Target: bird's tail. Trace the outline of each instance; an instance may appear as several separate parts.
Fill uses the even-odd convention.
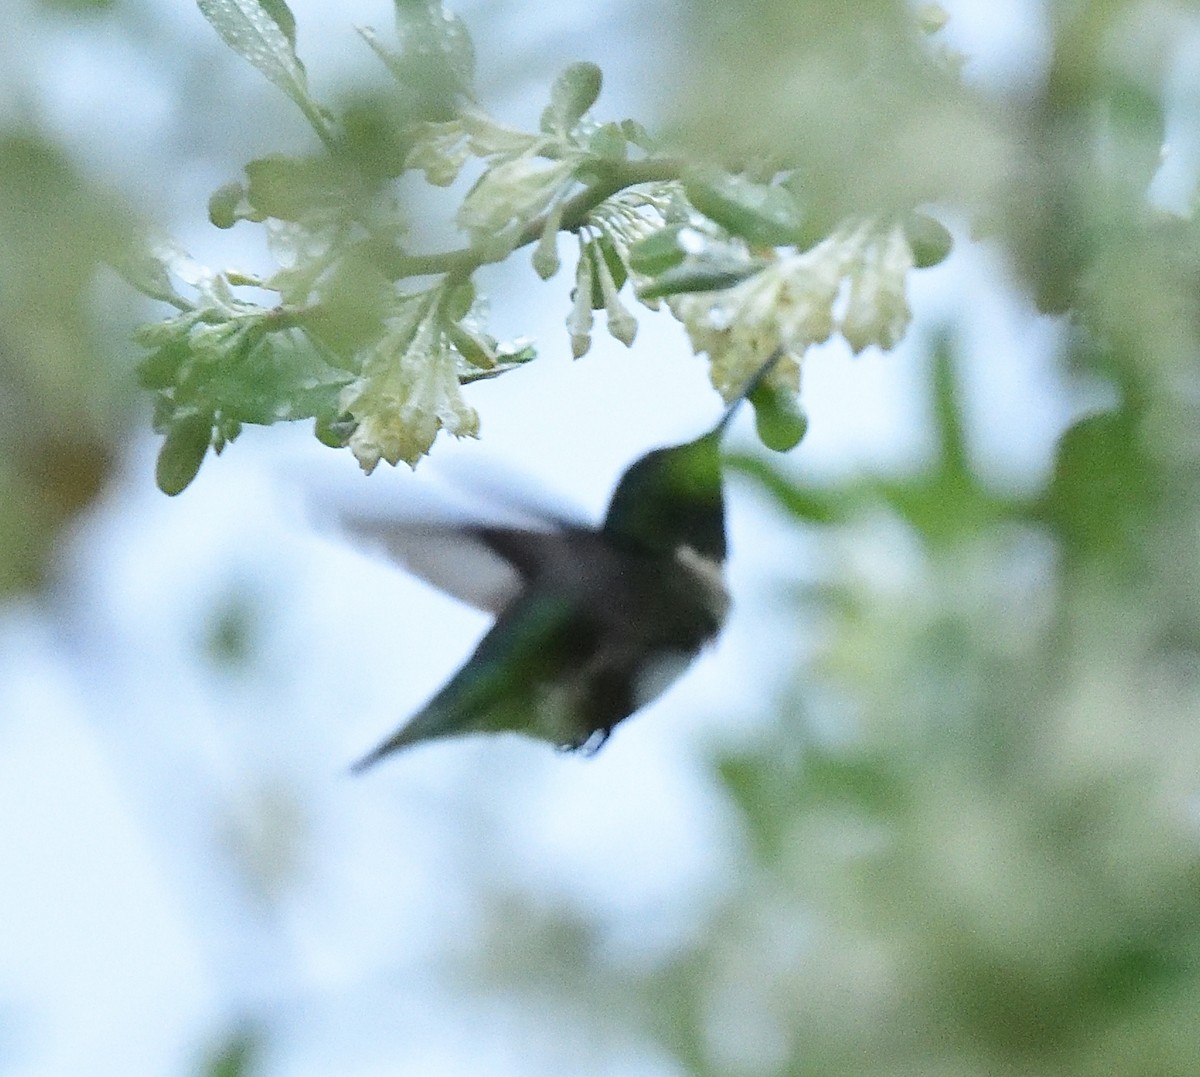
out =
[[[431,740],[458,735],[472,731],[472,723],[456,722],[435,699],[428,706],[375,748],[350,766],[350,773],[358,775],[369,769],[385,757],[416,744]]]

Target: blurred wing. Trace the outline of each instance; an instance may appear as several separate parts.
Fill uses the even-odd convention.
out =
[[[412,574],[449,595],[477,609],[499,615],[520,593],[527,581],[537,577],[542,567],[553,560],[560,563],[569,552],[567,532],[483,525],[416,524],[362,516],[342,516],[344,529],[370,546],[382,549],[394,561]]]
[[[418,578],[464,603],[480,610],[498,615],[521,590],[522,574],[514,564],[490,546],[475,529],[456,525],[400,522],[395,520],[357,516],[342,516],[343,530],[368,548],[380,549],[394,562]]]
[[[562,559],[566,534],[591,529],[574,508],[540,493],[532,481],[522,479],[510,468],[489,474],[476,468],[472,473],[441,477],[472,496],[470,508],[445,501],[445,491],[417,485],[405,491],[405,503],[394,516],[378,504],[358,500],[358,505],[333,491],[313,490],[309,499],[319,518],[336,521],[338,529],[366,548],[381,550],[394,562],[421,580],[474,608],[497,615],[505,609],[550,558]]]

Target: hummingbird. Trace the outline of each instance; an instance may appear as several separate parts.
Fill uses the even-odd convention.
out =
[[[360,773],[392,753],[428,740],[478,733],[515,732],[546,741],[563,750],[599,751],[617,724],[659,696],[720,631],[731,604],[723,573],[727,553],[720,442],[742,401],[760,384],[779,357],[778,351],[755,373],[708,432],[684,444],[655,449],[634,462],[620,478],[599,528],[559,518],[542,518],[537,528],[478,524],[430,525],[409,530],[402,542],[388,542],[390,525],[368,526],[414,574],[498,618],[467,661],[417,714],[351,768]],[[502,585],[480,586],[467,555],[482,553],[506,569]]]

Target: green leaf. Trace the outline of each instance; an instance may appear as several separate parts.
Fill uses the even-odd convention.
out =
[[[231,354],[229,360],[213,370],[202,388],[202,399],[233,422],[265,425],[320,416],[335,418],[339,410],[338,399],[343,387],[352,380],[352,375],[325,364],[313,348],[296,342],[289,335],[278,334],[257,340],[252,346]]]
[[[908,789],[897,773],[895,765],[884,759],[850,753],[844,754],[813,745],[808,748],[803,765],[805,794],[817,802],[844,804],[874,817],[884,818],[896,815],[908,806]]]
[[[587,244],[586,248],[588,255],[594,259],[595,272],[593,273],[591,302],[594,310],[605,309],[607,302],[601,278],[601,269],[600,258],[607,268],[614,290],[619,291],[626,281],[628,276],[626,267],[610,238],[603,234]]]
[[[790,242],[801,252],[806,251],[831,235],[842,222],[842,216],[834,206],[819,198],[814,201],[811,191],[814,187],[819,193],[823,190],[820,184],[814,184],[812,179],[798,170],[786,176],[777,185],[787,192],[803,210],[804,218],[796,234]]]
[[[167,495],[174,496],[182,492],[194,479],[210,446],[213,429],[212,416],[192,413],[177,418],[171,425],[158,456],[156,464],[156,481],[159,488]]]
[[[949,339],[935,342],[930,373],[930,402],[938,453],[933,466],[920,475],[902,479],[880,478],[867,482],[865,492],[870,498],[884,502],[897,513],[929,548],[945,547],[961,540],[964,535],[978,533],[1006,515],[1021,514],[1030,510],[1020,497],[1007,497],[992,493],[978,478],[969,458],[957,355]]]
[[[298,221],[314,211],[335,209],[348,201],[351,178],[344,167],[326,157],[296,158],[278,154],[272,154],[249,162],[244,169],[247,179],[245,197],[257,213],[280,220]]]
[[[549,208],[552,202],[574,182],[572,161],[565,160],[549,160],[528,156],[500,162],[484,172],[465,197],[456,215],[456,224],[472,234],[472,241],[493,253],[507,245],[510,251],[526,222]]]
[[[628,141],[622,131],[620,126],[614,123],[606,123],[599,127],[592,135],[588,141],[588,149],[591,154],[606,161],[620,162],[626,160],[628,156]]]
[[[286,94],[307,113],[320,111],[309,96],[305,70],[294,52],[294,21],[283,0],[197,0],[198,8],[228,46],[259,70],[270,81]]]
[[[176,338],[169,341],[141,360],[136,369],[137,382],[141,387],[152,390],[166,389],[174,385],[182,365],[193,353],[185,338]]]
[[[672,224],[642,238],[630,246],[628,254],[629,266],[633,271],[646,276],[656,276],[680,264],[687,255],[687,251],[680,241],[680,233],[690,226],[684,224]]]
[[[1071,426],[1059,439],[1052,478],[1036,512],[1057,536],[1070,563],[1104,562],[1108,568],[1129,571],[1136,566],[1146,544],[1147,522],[1161,515],[1161,498],[1168,485],[1160,458],[1146,448],[1143,425],[1137,410],[1127,405],[1118,410],[1088,415]]]
[[[730,454],[726,459],[726,466],[752,479],[771,497],[782,510],[802,521],[818,524],[831,524],[841,521],[845,515],[845,500],[836,495],[820,490],[801,487],[780,472],[775,465],[760,457],[743,454]]]
[[[281,30],[294,51],[296,44],[296,26],[294,16],[285,0],[260,0],[261,6]]]
[[[1114,177],[1130,191],[1143,192],[1162,164],[1162,148],[1168,137],[1165,127],[1164,106],[1159,89],[1135,77],[1114,79],[1106,104],[1106,135],[1111,140],[1110,149]]]
[[[245,191],[241,184],[235,181],[223,185],[210,196],[208,208],[210,222],[219,229],[228,229],[233,227],[241,217],[239,209],[245,198]]]
[[[570,65],[558,76],[552,88],[550,102],[541,117],[540,129],[547,133],[565,133],[571,130],[598,98],[602,84],[602,71],[595,63],[579,62]]]
[[[689,259],[638,288],[638,296],[643,300],[685,293],[716,291],[731,287],[762,269],[761,263],[720,255],[708,257],[698,257]]]
[[[441,315],[449,322],[457,322],[466,316],[475,302],[477,297],[473,281],[469,278],[452,286],[445,292],[441,306]]]
[[[743,238],[753,245],[770,247],[795,243],[802,233],[804,215],[796,197],[784,187],[759,184],[715,169],[695,169],[684,178],[685,191],[689,200],[696,209],[732,234]]]
[[[336,144],[336,156],[350,171],[356,171],[373,187],[396,178],[405,171],[418,125],[413,124],[409,103],[394,92],[386,91],[377,93],[359,92],[349,99],[343,98],[340,105],[339,132]]]
[[[179,303],[180,297],[171,278],[171,271],[168,264],[169,254],[147,245],[137,245],[127,252],[124,258],[120,259],[116,267],[124,279],[139,291],[151,298],[174,305]]]
[[[371,28],[359,28],[360,35],[384,62],[409,95],[414,118],[419,120],[442,121],[453,119],[457,114],[458,98],[474,98],[475,51],[464,21],[446,10],[438,0],[395,0],[399,50],[394,51],[384,46]]]
[[[303,328],[332,353],[330,361],[348,369],[358,369],[352,355],[378,336],[388,315],[393,311],[396,300],[395,287],[381,270],[369,251],[360,248],[348,250],[322,277],[315,293],[315,301],[304,317]]]
[[[454,349],[465,363],[465,368],[460,367],[459,380],[463,384],[492,378],[536,358],[536,351],[533,345],[521,340],[505,344],[501,344],[478,327],[461,323],[451,323],[444,326],[448,339]]]
[[[620,127],[622,133],[628,142],[647,152],[654,152],[658,148],[657,143],[642,124],[632,119],[621,120]]]

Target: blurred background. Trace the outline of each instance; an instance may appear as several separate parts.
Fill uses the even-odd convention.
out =
[[[908,8],[879,0],[840,14],[816,1],[457,5],[477,45],[480,100],[507,123],[534,126],[556,72],[582,58],[604,68],[603,118],[631,115],[701,153],[762,136],[812,169],[812,199],[832,217],[884,198],[926,201],[957,237],[952,257],[909,281],[915,326],[894,353],[853,356],[840,340],[809,353],[803,375],[810,434],[786,459],[758,447],[747,417],[730,440],[731,623],[686,677],[588,760],[505,737],[434,744],[352,779],[346,766],[421,705],[472,649],[487,621],[339,539],[321,508],[342,495],[403,508],[467,475],[516,475],[598,517],[620,471],[646,449],[704,431],[721,406],[671,318],[646,316],[632,351],[601,340],[581,362],[567,358],[568,273],[542,286],[519,255],[487,272],[496,335],[536,337],[538,361],[467,392],[483,418],[479,442],[440,442],[422,468],[362,476],[348,454],[319,446],[307,427],[251,428],[177,499],[157,492],[149,405],[134,387],[132,329],[164,314],[107,268],[145,226],[171,234],[204,263],[269,271],[261,234],[209,226],[206,199],[254,156],[311,150],[312,135],[289,102],[220,41],[192,4],[134,0],[7,0],[0,26],[0,1075],[423,1075],[1186,1074],[1200,1073],[1200,383],[1200,260],[1191,209],[1200,130],[1200,17],[1188,3],[1004,4],[957,0],[930,47],[955,54],[963,82],[931,85],[905,66]],[[300,53],[319,99],[371,99],[389,84],[353,25],[391,26],[386,0],[292,0]],[[431,249],[449,244],[452,206],[414,188],[412,208]]]

